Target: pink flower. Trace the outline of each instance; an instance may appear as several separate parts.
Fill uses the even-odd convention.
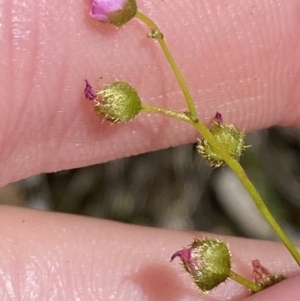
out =
[[[136,13],[137,9],[136,2],[135,0],[91,0],[92,8],[91,6],[90,16],[95,19],[101,22],[107,23],[111,23],[117,26],[121,26],[127,22],[132,18],[133,18]]]
[[[92,7],[90,12],[90,16],[102,22],[109,22],[109,17],[110,13],[117,11],[122,10],[125,1],[127,0],[92,0]]]

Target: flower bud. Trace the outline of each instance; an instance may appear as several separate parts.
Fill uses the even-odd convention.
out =
[[[268,269],[261,265],[260,261],[258,260],[254,260],[252,261],[253,271],[253,282],[254,282],[260,286],[260,287],[265,288],[269,287],[287,278],[283,275],[278,273],[271,273]]]
[[[132,119],[137,115],[138,115],[142,108],[141,101],[135,89],[125,82],[118,81],[114,83],[106,86],[102,89],[96,92],[96,96],[97,96],[94,100],[94,111],[98,116],[115,123],[120,123],[128,121]],[[85,90],[85,94],[88,99],[92,99],[88,97],[95,95],[92,91],[93,91],[91,87],[87,82]]]
[[[106,23],[110,23],[119,26],[123,25],[133,18],[136,14],[137,10],[136,0],[91,0],[92,6],[90,13],[90,16],[95,19],[101,22]]]
[[[228,246],[222,241],[215,239],[203,239],[201,240],[195,239],[189,248],[178,251],[171,256],[171,262],[174,258],[179,257],[185,269],[190,275],[193,280],[196,284],[203,292],[207,292],[218,286],[219,284],[223,282],[229,277],[231,269],[231,255]]]
[[[238,161],[242,153],[248,146],[246,146],[244,141],[245,137],[245,133],[237,129],[234,125],[230,125],[224,124],[222,118],[221,114],[217,112],[214,118],[211,120],[209,128],[210,131],[219,142],[227,151],[231,156]],[[209,163],[213,167],[219,167],[225,163],[222,157],[217,153],[214,150],[205,138],[198,139],[197,150]]]

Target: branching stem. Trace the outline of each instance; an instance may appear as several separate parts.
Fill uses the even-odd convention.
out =
[[[148,26],[152,32],[148,35],[158,41],[173,71],[184,94],[189,111],[188,114],[184,113],[179,113],[160,107],[152,107],[144,104],[143,108],[145,111],[163,114],[191,123],[204,139],[206,139],[213,149],[215,153],[222,157],[227,164],[235,173],[245,188],[251,196],[254,202],[262,214],[279,237],[299,265],[300,267],[300,254],[294,245],[274,218],[266,206],[263,200],[254,186],[247,176],[242,167],[236,159],[232,157],[219,141],[218,141],[204,124],[204,123],[199,120],[194,102],[192,98],[188,87],[163,37],[163,35],[158,26],[148,17],[144,14],[138,11],[136,17]]]

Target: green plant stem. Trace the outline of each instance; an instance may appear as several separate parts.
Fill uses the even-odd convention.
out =
[[[181,73],[181,72],[176,63],[166,43],[163,38],[163,36],[161,33],[156,39],[160,45],[176,77],[185,97],[189,111],[194,117],[196,119],[198,118],[196,108],[185,80]],[[138,10],[135,16],[137,18],[147,25],[151,30],[157,30],[160,34],[161,32],[159,28],[151,19],[141,12],[139,11]]]
[[[229,275],[229,279],[230,278],[235,281],[250,289],[253,292],[257,292],[263,289],[257,284],[251,281],[236,273],[231,270]]]
[[[170,117],[178,119],[189,123],[192,124],[190,117],[189,117],[184,113],[180,113],[172,110],[166,109],[168,108],[154,106],[143,103],[142,104],[142,110],[146,112],[155,113],[166,115]]]
[[[237,160],[233,158],[216,138],[212,134],[206,126],[198,119],[195,105],[185,81],[172,55],[163,38],[162,33],[156,37],[178,81],[185,97],[188,107],[190,115],[177,113],[164,108],[160,108],[156,107],[156,109],[148,107],[146,110],[157,113],[162,113],[175,118],[191,123],[202,136],[202,137],[208,141],[216,153],[220,155],[237,176],[245,188],[251,196],[254,202],[262,214],[265,218],[299,265],[300,267],[300,255],[296,248],[284,232],[272,215],[266,206],[258,192],[247,176],[243,169]],[[136,17],[147,25],[152,30],[156,30],[161,33],[158,27],[149,17],[138,11]]]
[[[198,122],[193,122],[193,125],[197,130],[210,144],[213,148],[215,152],[219,154],[224,160],[227,164],[234,172],[241,182],[252,198],[254,202],[262,214],[286,247],[294,258],[300,267],[300,255],[298,251],[294,245],[271,214],[260,195],[252,183],[247,176],[244,170],[238,161],[231,156],[230,155],[215,138],[211,133],[201,121],[196,121]]]

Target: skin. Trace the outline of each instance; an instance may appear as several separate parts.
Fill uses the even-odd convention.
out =
[[[146,29],[134,20],[121,29],[99,24],[88,17],[88,2],[71,0],[66,2],[57,0],[45,2],[34,0],[15,1],[5,0],[0,3],[1,110],[0,127],[0,186],[42,172],[49,172],[94,164],[125,156],[194,141],[197,135],[192,128],[181,122],[154,115],[142,115],[131,123],[113,126],[102,122],[93,114],[90,104],[83,98],[84,78],[89,79],[96,87],[120,78],[132,84],[146,102],[170,107],[182,111],[186,109],[178,86],[156,43],[145,38]],[[152,301],[175,300],[244,300],[249,294],[246,289],[230,281],[208,295],[199,294],[177,262],[170,264],[169,259],[173,253],[204,234],[145,228],[81,217],[9,207],[0,207],[0,300],[148,300]],[[202,120],[209,121],[217,110],[221,112],[225,121],[247,130],[261,129],[272,125],[293,126],[299,127],[300,65],[299,15],[300,1],[249,0],[153,1],[139,0],[140,10],[150,15],[160,25],[165,37],[187,80]],[[299,291],[298,267],[281,244],[225,237],[231,248],[234,270],[251,278],[251,260],[258,259],[271,270],[283,272],[291,278],[261,293],[251,296],[248,300],[293,300]]]

